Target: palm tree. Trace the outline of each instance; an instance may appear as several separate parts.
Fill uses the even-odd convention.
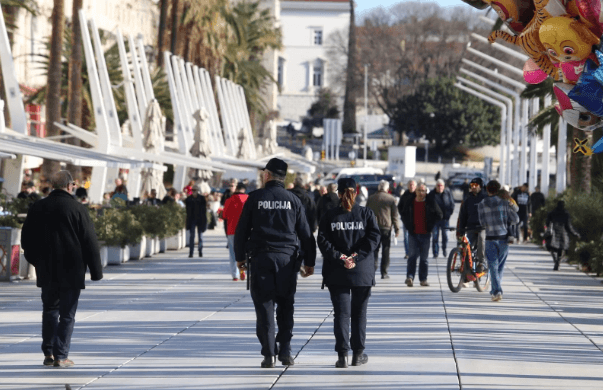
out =
[[[354,8],[354,1],[350,0],[350,23],[349,30],[348,53],[346,76],[346,86],[344,99],[343,116],[343,121],[342,128],[344,133],[351,133],[356,132],[356,102],[355,85],[357,57],[356,34]]]
[[[61,120],[61,109],[60,105],[61,101],[62,65],[62,57],[63,37],[65,25],[64,0],[54,0],[54,5],[51,18],[52,22],[52,30],[48,74],[48,91],[46,103],[46,127],[48,136],[54,136],[59,134],[59,130],[53,123]],[[59,162],[51,160],[44,160],[42,167],[42,173],[48,179],[59,169]]]
[[[81,127],[82,123],[82,64],[83,50],[82,35],[80,25],[79,10],[82,9],[83,0],[73,0],[72,13],[72,25],[73,27],[71,37],[71,52],[69,64],[69,73],[68,78],[69,82],[68,93],[68,102],[69,106],[68,113],[68,121],[77,126]],[[81,180],[81,167],[74,165],[69,165],[68,168],[72,173],[75,179]],[[79,139],[71,139],[73,145],[81,146]]]
[[[248,3],[243,2],[236,5],[230,13],[223,7],[223,16],[230,30],[229,38],[226,44],[221,75],[242,86],[244,90],[252,122],[255,123],[254,118],[266,112],[267,108],[261,92],[266,83],[276,82],[272,75],[262,64],[262,59],[265,52],[270,49],[277,50],[282,47],[282,32],[274,27],[274,20],[268,9],[261,10],[259,2]]]
[[[160,0],[160,13],[158,33],[158,41],[157,45],[158,49],[157,62],[157,66],[162,67],[163,65],[163,56],[162,54],[164,50],[165,38],[166,31],[167,27],[168,7],[168,0]]]

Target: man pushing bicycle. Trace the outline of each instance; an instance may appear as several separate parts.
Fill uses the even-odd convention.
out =
[[[470,181],[470,191],[469,196],[462,202],[457,223],[457,239],[461,239],[466,234],[471,246],[477,246],[477,251],[475,254],[477,265],[483,264],[485,257],[485,245],[486,233],[480,222],[477,205],[485,199],[486,195],[483,189],[483,182],[481,178],[477,177]]]

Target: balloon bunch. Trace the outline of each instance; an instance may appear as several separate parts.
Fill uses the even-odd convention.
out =
[[[591,131],[603,127],[603,66],[603,56],[600,38],[603,34],[603,12],[601,0],[462,0],[475,7],[482,9],[491,6],[513,34],[500,30],[492,32],[488,38],[491,43],[499,39],[521,47],[530,58],[523,67],[525,81],[531,84],[537,84],[550,77],[554,80],[554,92],[557,99],[556,110],[568,123],[580,130]],[[576,140],[575,153],[580,152],[586,155],[603,152],[603,137],[591,148],[582,141]]]

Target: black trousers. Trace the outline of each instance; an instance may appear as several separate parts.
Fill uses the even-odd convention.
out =
[[[250,290],[256,313],[256,334],[261,345],[261,355],[266,356],[275,356],[279,354],[284,357],[290,354],[290,344],[294,322],[294,296],[296,291],[297,277],[300,266],[290,255],[279,253],[260,253],[252,259],[251,268]],[[275,306],[276,308],[276,325],[278,325],[278,332],[275,337]],[[280,347],[275,346],[277,341]]]
[[[41,296],[43,305],[42,324],[42,350],[45,356],[53,356],[59,360],[67,359],[69,352],[71,339],[75,322],[75,315],[81,290],[77,289],[69,290],[61,290],[58,288],[51,288],[43,287]]]
[[[371,287],[357,287],[329,286],[329,290],[334,310],[335,351],[340,352],[348,352],[351,348],[354,353],[362,353],[365,348],[368,300],[371,294]],[[351,324],[351,338],[350,335],[350,322]]]
[[[390,258],[391,236],[391,230],[386,230],[384,229],[380,231],[381,235],[381,239],[379,244],[374,252],[375,266],[375,271],[377,270],[379,262],[379,252],[381,246],[382,248],[381,271],[381,275],[387,275],[387,271],[390,263]]]
[[[555,267],[555,269],[558,269],[562,255],[563,255],[563,249],[551,248],[550,247],[550,251],[552,255],[554,261]]]

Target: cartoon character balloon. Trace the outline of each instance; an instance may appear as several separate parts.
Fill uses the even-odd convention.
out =
[[[603,126],[603,65],[603,54],[597,50],[603,34],[603,0],[462,0],[475,7],[483,9],[484,4],[490,5],[512,32],[495,31],[490,34],[489,41],[493,42],[499,39],[521,47],[530,58],[524,66],[524,78],[528,83],[537,84],[550,77],[555,81],[554,93],[558,101],[556,108],[559,114],[571,125],[583,131],[591,131]],[[603,152],[603,138],[591,148],[578,139],[574,151],[589,154]]]

